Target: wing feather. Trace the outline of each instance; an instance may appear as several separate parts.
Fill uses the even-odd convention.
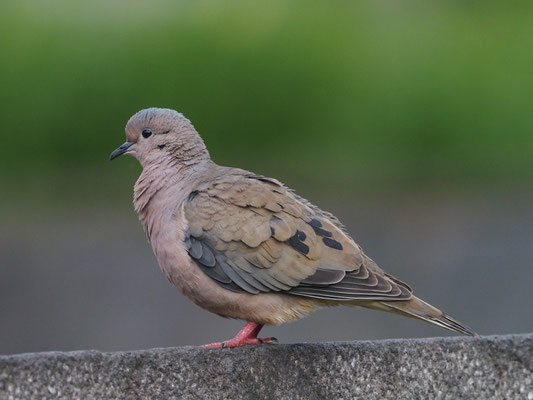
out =
[[[322,211],[305,200],[299,197],[276,180],[248,173],[234,173],[216,178],[197,190],[185,205],[185,215],[189,225],[184,242],[191,257],[205,273],[222,286],[230,290],[256,294],[263,292],[283,292],[293,295],[335,300],[405,300],[411,298],[411,289],[402,282],[382,271],[361,249],[346,232],[338,220],[330,214]]]

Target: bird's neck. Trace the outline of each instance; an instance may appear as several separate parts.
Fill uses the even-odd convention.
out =
[[[134,187],[134,206],[149,240],[156,234],[156,230],[165,225],[166,221],[176,216],[184,202],[192,191],[198,174],[213,164],[210,160],[201,160],[197,163],[189,164],[170,159],[164,159],[159,162],[150,164],[145,166]]]

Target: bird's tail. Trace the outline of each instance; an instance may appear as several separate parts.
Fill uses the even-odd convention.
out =
[[[414,295],[411,299],[403,301],[375,302],[372,305],[368,304],[369,308],[378,308],[385,311],[402,314],[402,315],[419,319],[444,328],[466,335],[477,336],[476,333],[466,326],[455,320],[438,309],[416,297]]]

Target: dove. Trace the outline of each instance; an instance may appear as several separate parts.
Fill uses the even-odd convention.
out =
[[[174,109],[148,108],[138,112],[130,118],[125,127],[127,141],[111,153],[110,161],[123,154],[134,156],[140,163],[143,169],[134,187],[133,204],[160,267],[169,281],[198,306],[224,317],[247,321],[244,327],[233,339],[204,345],[211,348],[228,347],[274,342],[276,338],[259,338],[258,334],[264,325],[277,325],[299,319],[320,308],[341,305],[363,307],[395,313],[425,321],[462,334],[475,335],[473,331],[429,304],[414,296],[410,286],[381,269],[352,238],[339,220],[332,214],[322,210],[297,194],[278,180],[241,169],[217,165],[212,159],[202,139],[188,119]]]

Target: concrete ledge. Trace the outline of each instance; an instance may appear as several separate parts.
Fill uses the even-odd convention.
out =
[[[533,399],[533,334],[471,338],[441,338],[414,340],[393,340],[369,342],[295,344],[291,345],[265,345],[245,348],[207,350],[191,347],[110,353],[87,351],[64,353],[55,352],[17,355],[0,357],[0,399],[181,399],[185,398],[200,399],[354,399]]]

